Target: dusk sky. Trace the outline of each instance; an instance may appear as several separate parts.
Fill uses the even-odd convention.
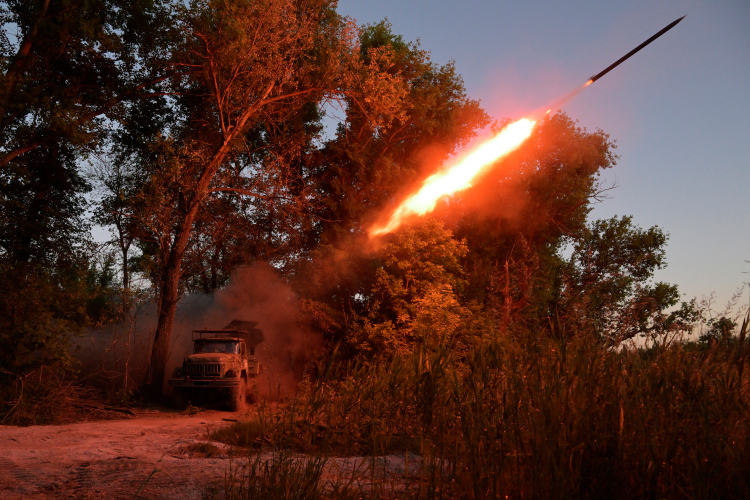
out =
[[[387,17],[396,33],[411,41],[420,40],[422,48],[431,52],[433,61],[442,64],[453,59],[471,98],[480,99],[490,116],[516,118],[553,101],[599,72],[675,19],[687,15],[677,26],[587,89],[561,108],[588,130],[601,129],[617,141],[618,165],[605,172],[605,179],[619,185],[608,200],[597,206],[591,217],[606,218],[616,215],[634,215],[634,222],[644,228],[657,225],[670,234],[667,252],[668,267],[657,274],[657,279],[678,284],[685,300],[716,292],[718,311],[737,288],[750,280],[750,168],[750,2],[743,0],[708,1],[704,0],[628,0],[617,2],[570,1],[566,2],[479,0],[465,2],[416,0],[340,0],[338,11],[362,24],[375,23]],[[748,304],[747,286],[741,301]]]

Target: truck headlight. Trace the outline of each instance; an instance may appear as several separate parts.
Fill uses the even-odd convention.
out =
[[[230,378],[236,378],[237,376],[237,374],[235,370],[231,370],[231,369],[225,373],[225,377]]]
[[[176,378],[181,378],[184,376],[184,372],[182,367],[176,367],[173,372],[173,377]]]

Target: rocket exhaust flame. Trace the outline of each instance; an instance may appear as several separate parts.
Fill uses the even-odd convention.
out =
[[[425,180],[421,188],[399,205],[385,225],[371,228],[369,237],[372,237],[391,232],[400,226],[405,219],[412,215],[422,215],[433,210],[438,200],[444,196],[470,187],[473,179],[499,159],[516,149],[529,137],[536,122],[528,119],[523,118],[507,126],[497,135],[484,143],[462,161],[447,170],[433,174]]]
[[[528,118],[523,118],[507,126],[498,135],[482,144],[462,161],[447,170],[433,174],[425,180],[421,188],[401,203],[393,212],[385,225],[372,227],[369,232],[370,238],[394,231],[411,215],[423,215],[433,210],[438,200],[444,196],[469,188],[473,179],[493,165],[499,159],[518,148],[531,134],[536,121]],[[611,65],[559,100],[544,113],[549,114],[553,109],[557,109],[580,92],[675,26],[686,16],[684,16],[671,23]]]

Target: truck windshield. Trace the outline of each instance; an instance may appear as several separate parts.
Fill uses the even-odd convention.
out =
[[[222,353],[237,354],[239,351],[239,347],[238,342],[212,341],[208,342],[205,341],[201,342],[195,342],[194,354],[205,353]]]

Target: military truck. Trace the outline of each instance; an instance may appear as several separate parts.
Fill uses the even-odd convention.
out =
[[[231,411],[239,411],[245,400],[249,383],[260,374],[261,366],[255,355],[256,348],[264,339],[262,331],[254,327],[259,323],[234,320],[223,329],[215,330],[192,330],[193,353],[185,357],[182,366],[176,367],[168,383],[172,388],[172,404],[177,407],[184,407],[188,401],[204,400],[212,396],[221,396]]]

